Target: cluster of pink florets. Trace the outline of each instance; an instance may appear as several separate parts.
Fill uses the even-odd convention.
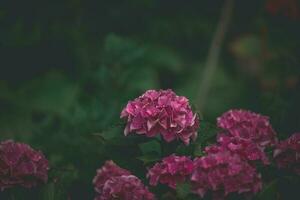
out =
[[[219,134],[217,138],[217,144],[212,145],[205,148],[205,152],[209,154],[210,153],[215,153],[225,151],[229,151],[232,153],[238,154],[241,158],[245,160],[250,162],[259,161],[266,165],[269,164],[269,160],[263,148],[252,141],[243,139],[242,138],[229,136],[225,134]]]
[[[231,193],[238,193],[240,194],[245,193],[251,195],[255,194],[261,190],[262,186],[262,182],[260,174],[257,172],[255,167],[243,159],[238,155],[227,150],[221,150],[219,151],[210,151],[208,155],[196,158],[193,162],[189,157],[172,155],[165,158],[161,162],[157,163],[151,168],[149,170],[147,176],[150,180],[150,185],[156,185],[159,183],[168,185],[171,188],[175,189],[178,183],[190,182],[192,187],[192,192],[202,197],[208,192],[212,193],[214,199],[222,199]]]
[[[214,199],[222,199],[233,193],[252,195],[258,193],[262,188],[262,181],[261,176],[256,169],[255,163],[260,162],[266,165],[271,163],[265,151],[267,147],[272,147],[276,146],[274,153],[274,157],[277,163],[280,168],[292,168],[296,173],[300,173],[300,166],[299,162],[300,154],[300,134],[296,134],[287,140],[282,142],[278,143],[276,134],[271,125],[268,117],[250,111],[234,109],[225,113],[217,119],[217,125],[221,130],[217,137],[217,143],[205,148],[204,152],[206,155],[191,160],[189,157],[172,155],[164,158],[149,169],[147,175],[151,185],[156,186],[158,183],[165,184],[171,188],[175,189],[178,183],[186,182],[190,182],[192,188],[192,192],[203,198],[207,193],[211,193]],[[125,135],[131,132],[139,134],[143,134],[149,137],[153,137],[160,133],[167,142],[180,138],[185,144],[189,144],[190,138],[194,139],[197,135],[197,130],[199,126],[197,117],[192,111],[186,98],[178,96],[171,90],[150,90],[133,101],[130,101],[121,113],[121,118],[127,118],[127,124],[125,130]]]
[[[187,157],[172,155],[163,159],[161,163],[156,163],[148,172],[148,177],[152,186],[158,183],[166,184],[172,188],[176,188],[176,183],[180,183],[190,179],[192,187],[192,191],[202,197],[209,192],[214,196],[214,199],[223,198],[232,193],[247,194],[253,195],[261,190],[262,186],[261,176],[255,168],[254,161],[260,161],[264,164],[269,164],[269,159],[264,151],[265,147],[274,145],[276,141],[276,135],[269,122],[267,117],[245,110],[230,110],[218,118],[218,127],[224,130],[217,136],[217,143],[205,148],[205,156],[199,157],[192,161]]]
[[[230,110],[217,119],[217,126],[224,131],[218,135],[217,143],[206,148],[204,152],[208,155],[197,158],[193,161],[189,157],[172,155],[167,157],[149,169],[147,176],[150,180],[150,185],[165,184],[174,189],[178,183],[190,180],[192,184],[194,193],[199,194],[202,198],[209,190],[215,196],[225,196],[232,192],[243,193],[256,193],[261,189],[262,185],[260,175],[256,170],[253,163],[255,161],[260,161],[265,164],[270,163],[264,151],[265,147],[274,145],[276,142],[276,135],[269,122],[267,117],[249,111],[241,110]],[[197,135],[197,130],[199,126],[197,117],[192,111],[186,98],[178,96],[171,90],[150,90],[133,101],[130,101],[121,113],[121,118],[127,119],[125,134],[133,132],[151,137],[161,134],[164,140],[168,142],[180,138],[185,144],[189,144],[190,138],[195,139]]]
[[[173,154],[164,158],[148,170],[147,176],[151,185],[165,184],[174,190],[181,183],[188,182],[191,186],[191,192],[203,198],[209,192],[214,199],[224,199],[233,193],[252,196],[262,190],[262,178],[255,166],[255,162],[259,161],[266,165],[270,163],[265,151],[267,147],[275,147],[273,156],[278,168],[288,170],[300,175],[300,133],[296,133],[286,140],[278,142],[275,132],[270,124],[268,117],[246,110],[229,110],[217,119],[217,125],[221,130],[217,137],[217,142],[204,148],[204,156],[197,157],[193,160],[186,156],[177,156]],[[128,103],[121,113],[121,118],[128,119],[124,133],[128,135],[131,131],[149,137],[154,137],[160,134],[167,143],[179,138],[185,145],[189,144],[191,139],[196,140],[199,124],[198,116],[192,112],[187,98],[177,95],[171,90],[149,90],[143,95]],[[40,151],[35,151],[29,145],[8,140],[0,143],[0,190],[18,186],[30,188],[47,182],[49,166],[48,161]],[[93,180],[94,188],[97,194],[94,200],[111,200],[115,199],[130,200],[154,200],[155,196],[148,189],[139,178],[135,176],[129,171],[120,167],[110,160],[105,163],[98,171]]]
[[[185,156],[181,156],[171,155],[169,156],[164,158],[161,163],[157,163],[150,169],[149,170],[147,176],[150,180],[150,185],[157,185],[159,181],[161,184],[166,184],[170,187],[174,189],[176,188],[176,184],[184,182],[188,176],[192,173],[194,168],[193,161],[189,158]]]
[[[110,200],[114,199],[131,200],[154,200],[155,198],[153,194],[144,186],[140,179],[133,175],[128,171],[119,167],[112,161],[106,161],[103,167],[97,170],[97,174],[93,180],[93,184],[95,185],[95,190],[97,193],[95,200]]]
[[[153,137],[159,134],[168,142],[178,139],[182,140],[185,144],[189,144],[190,139],[195,140],[197,136],[197,131],[199,124],[197,115],[192,112],[188,99],[182,96],[178,96],[171,90],[161,90],[157,91],[153,90],[149,90],[143,94],[143,95],[128,103],[121,113],[121,118],[127,119],[127,124],[124,133],[127,136],[130,132],[134,132],[138,134],[143,134],[149,137]]]
[[[0,189],[2,190],[13,187],[20,186],[27,188],[30,188],[38,185],[41,183],[46,183],[48,178],[48,172],[49,168],[48,161],[41,152],[33,150],[31,147],[26,144],[20,143],[16,143],[10,140],[0,143]]]
[[[265,116],[245,110],[240,110],[234,109],[225,113],[217,119],[217,123],[218,127],[224,129],[229,135],[254,142],[255,143],[262,147],[272,146],[272,145],[276,144],[277,139],[276,138],[276,134],[271,125],[267,116]]]
[[[261,176],[257,173],[256,169],[247,162],[246,162],[237,154],[233,154],[228,151],[220,151],[215,153],[211,153],[205,156],[197,158],[194,160],[195,169],[191,177],[192,191],[202,197],[209,191],[212,192],[214,199],[223,199],[227,195],[234,192],[241,194],[242,193],[247,193],[254,194],[261,190],[262,186]]]
[[[266,147],[274,145],[277,141],[275,132],[271,126],[268,117],[245,110],[230,110],[217,119],[217,126],[223,130],[217,137],[217,143],[205,148],[205,153],[208,155],[198,158],[196,158],[194,164],[195,170],[191,176],[191,180],[193,188],[193,192],[203,197],[209,190],[215,199],[222,199],[231,193],[248,194],[252,195],[260,191],[262,187],[261,175],[257,171],[254,164],[254,161],[260,161],[264,164],[269,164],[269,159],[264,151]]]
[[[287,169],[293,171],[297,174],[300,175],[300,133],[296,133],[292,135],[292,136],[285,140],[278,143],[274,151],[274,155],[273,155],[278,167],[282,169]]]

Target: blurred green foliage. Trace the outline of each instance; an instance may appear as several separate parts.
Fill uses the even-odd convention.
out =
[[[44,152],[51,162],[51,176],[45,199],[92,199],[94,195],[92,181],[96,171],[106,159],[112,159],[121,166],[130,170],[146,182],[145,167],[150,165],[164,154],[157,140],[123,135],[123,127],[119,122],[119,113],[128,100],[135,98],[148,89],[171,88],[179,94],[190,98],[191,104],[195,106],[203,69],[212,36],[217,24],[223,0],[210,1],[148,0],[108,1],[82,0],[40,1],[31,0],[27,1],[2,1],[0,10],[0,140],[11,138],[28,143]],[[263,1],[235,2],[233,17],[223,46],[219,65],[213,79],[212,86],[204,108],[200,111],[205,121],[215,124],[215,118],[230,108],[244,108],[269,115],[280,138],[284,138],[296,131],[300,131],[300,95],[299,20],[293,20],[283,16],[272,16],[266,12]],[[199,135],[198,141],[189,147],[179,145],[176,150],[178,154],[191,155],[202,155],[202,147],[210,143],[216,132],[209,123],[203,123]],[[179,193],[183,199],[186,194],[186,186],[181,187]]]

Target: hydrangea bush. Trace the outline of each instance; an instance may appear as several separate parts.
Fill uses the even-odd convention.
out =
[[[233,109],[226,112],[216,119],[216,130],[209,141],[203,141],[203,137],[196,137],[207,132],[199,130],[201,124],[198,115],[192,109],[187,98],[176,94],[171,90],[148,90],[142,95],[127,104],[121,113],[121,119],[126,122],[124,131],[125,137],[120,137],[127,142],[132,141],[138,143],[135,147],[139,147],[143,157],[130,158],[131,162],[142,164],[138,166],[143,169],[143,173],[132,173],[140,171],[135,167],[123,166],[128,169],[120,168],[107,154],[108,159],[98,170],[92,181],[94,188],[94,200],[143,200],[166,199],[185,199],[189,200],[200,199],[265,199],[266,191],[270,191],[269,187],[288,176],[299,180],[300,170],[300,133],[296,133],[287,139],[280,141],[267,116],[241,109]],[[48,161],[42,153],[34,150],[26,144],[18,143],[8,140],[0,143],[0,189],[4,191],[10,188],[23,187],[29,189],[47,183],[49,166]],[[278,191],[273,190],[276,196]],[[119,151],[120,156],[125,156]],[[116,146],[109,144],[111,148]],[[51,183],[55,183],[55,178]]]

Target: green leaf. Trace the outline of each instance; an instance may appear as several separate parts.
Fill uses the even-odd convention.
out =
[[[194,146],[192,145],[187,146],[183,144],[181,144],[177,146],[176,150],[176,154],[179,155],[185,155],[190,156],[193,152]]]
[[[193,154],[195,156],[203,156],[204,154],[201,147],[201,144],[199,144],[195,145],[195,146]]]
[[[149,154],[145,155],[137,157],[137,159],[143,161],[144,164],[147,164],[155,162],[160,160],[161,159],[159,155],[155,154]]]
[[[104,61],[105,64],[109,64],[118,62],[124,64],[128,64],[139,59],[143,57],[145,53],[145,49],[136,44],[137,43],[131,40],[125,39],[114,34],[109,34],[105,40],[104,45],[104,52],[103,52],[105,60]]]
[[[209,122],[205,121],[202,121],[201,124],[199,132],[200,133],[198,137],[197,142],[198,143],[202,144],[202,146],[208,142],[210,140],[215,139],[216,135],[217,135],[218,131],[217,127],[213,124]]]
[[[140,144],[139,145],[140,150],[142,151],[143,155],[147,155],[153,153],[158,154],[156,155],[161,155],[161,148],[160,143],[154,140],[152,140],[152,141]]]
[[[231,46],[231,47],[233,51],[236,55],[244,58],[245,57],[259,57],[261,54],[262,53],[261,42],[259,38],[255,36],[245,36],[247,37],[242,37],[237,39]]]
[[[55,184],[53,183],[48,183],[44,188],[42,192],[42,199],[45,200],[55,200]]]
[[[48,75],[35,79],[29,82],[20,90],[18,92],[14,100],[16,104],[33,110],[63,114],[67,113],[68,109],[76,102],[78,95],[79,89],[77,84],[70,80],[59,72],[54,72],[46,74]]]
[[[152,65],[160,67],[160,69],[166,69],[172,72],[179,72],[183,69],[183,65],[182,60],[181,60],[179,55],[178,55],[170,49],[167,49],[160,46],[153,46],[148,49],[147,54],[149,58],[147,58]]]
[[[188,196],[190,192],[190,184],[186,183],[179,183],[181,184],[177,184],[176,188],[177,196],[181,199],[186,199],[187,195]]]
[[[277,198],[277,190],[278,192],[277,185],[277,180],[275,180],[273,181],[267,185],[257,197],[256,199],[259,200],[276,200]]]

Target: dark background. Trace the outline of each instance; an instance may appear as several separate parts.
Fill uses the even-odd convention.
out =
[[[67,195],[73,199],[90,199],[94,196],[91,181],[97,168],[107,159],[113,159],[142,177],[144,172],[139,161],[125,158],[139,154],[135,148],[130,148],[130,140],[117,141],[124,128],[115,126],[119,121],[119,113],[129,100],[138,96],[148,89],[173,89],[177,94],[187,96],[195,109],[202,114],[203,118],[214,123],[217,116],[232,108],[244,108],[270,116],[271,123],[278,133],[280,138],[285,138],[300,129],[300,23],[300,2],[292,0],[264,1],[260,0],[244,1],[235,1],[229,25],[224,40],[221,44],[221,51],[216,70],[212,73],[208,94],[200,106],[197,106],[209,50],[225,2],[220,0],[187,0],[143,0],[111,1],[91,0],[42,0],[12,1],[2,0],[0,4],[0,140],[10,138],[27,143],[43,151],[50,160],[54,170],[52,177],[59,179],[57,188],[65,200]]]

